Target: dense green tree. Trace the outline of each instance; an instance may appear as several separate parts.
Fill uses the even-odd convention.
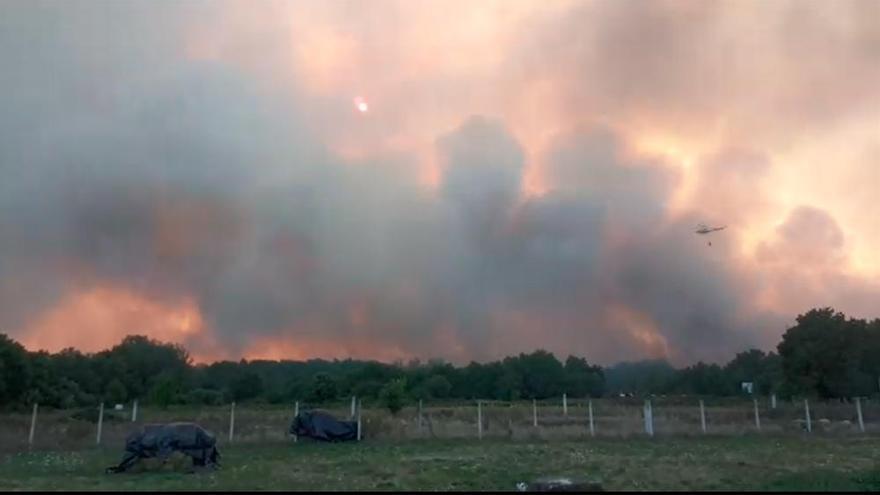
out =
[[[263,381],[260,375],[252,371],[247,371],[236,378],[233,383],[231,390],[234,400],[239,401],[243,401],[260,396],[263,392]]]
[[[605,380],[604,375],[600,367],[596,366],[592,366],[583,358],[569,356],[566,361],[564,366],[565,380],[565,390],[568,395],[572,397],[599,397],[603,395],[605,387]]]
[[[861,346],[861,354],[860,358],[861,364],[860,370],[865,382],[858,391],[861,395],[876,392],[880,392],[880,319],[875,319],[869,323],[866,323],[864,333],[864,341]]]
[[[202,405],[219,405],[225,402],[225,398],[223,393],[217,390],[200,388],[189,391],[186,395],[185,400],[187,404]]]
[[[53,404],[53,406],[66,409],[72,408],[78,405],[93,403],[93,398],[84,393],[76,382],[62,376],[58,381],[58,399],[57,404]]]
[[[728,380],[726,380],[723,369],[716,364],[707,364],[699,361],[696,365],[687,367],[675,376],[669,389],[676,393],[700,395],[730,395],[733,391]]]
[[[17,402],[23,399],[31,385],[31,369],[27,351],[18,343],[9,338],[6,334],[0,334],[0,404]]]
[[[314,375],[309,391],[308,398],[311,401],[319,403],[329,401],[337,398],[338,394],[336,385],[336,381],[329,373],[321,372]]]
[[[77,388],[84,394],[99,395],[102,390],[102,382],[101,378],[98,374],[94,356],[84,354],[72,348],[67,348],[52,356],[51,361],[56,376],[65,378],[76,384]]]
[[[111,404],[124,403],[127,398],[127,392],[124,385],[118,378],[115,378],[108,383],[105,394],[107,399]]]
[[[398,413],[403,407],[406,401],[406,378],[399,378],[390,381],[383,387],[380,393],[380,398],[383,406],[389,410],[393,415]]]
[[[812,309],[796,318],[796,325],[786,330],[777,348],[782,359],[784,377],[792,392],[802,394],[816,394],[821,397],[842,397],[865,392],[865,379],[863,375],[863,350],[861,346],[867,341],[867,327],[864,321],[848,320],[843,313],[837,312],[831,308]]]
[[[140,335],[132,335],[124,338],[121,343],[107,351],[98,353],[99,376],[119,378],[131,396],[136,397],[142,396],[149,388],[152,380],[160,374],[171,375],[178,381],[183,381],[190,368],[190,359],[187,352],[180,345],[163,343]]]
[[[503,366],[499,363],[490,363],[484,364],[472,362],[461,371],[464,380],[460,382],[459,397],[474,399],[496,397],[496,384],[503,372]]]
[[[664,393],[670,385],[677,372],[675,368],[665,360],[643,360],[645,361],[619,363],[604,370],[607,390],[614,395],[625,394],[631,394],[641,396],[653,393]]]
[[[56,375],[52,362],[52,357],[48,352],[40,351],[39,352],[31,353],[29,357],[30,379],[30,385],[25,396],[25,402],[30,403],[38,403],[47,406],[54,407],[58,407],[60,403],[60,377]]]
[[[149,397],[152,402],[160,407],[165,408],[179,400],[179,397],[181,385],[180,380],[177,374],[173,372],[162,372],[153,382],[152,386],[149,393]]]
[[[509,360],[510,365],[522,376],[523,384],[522,397],[541,399],[562,395],[565,382],[565,373],[562,363],[550,352],[543,350],[538,350],[529,354],[520,354],[518,358]]]
[[[444,398],[448,397],[450,392],[451,392],[452,386],[448,379],[442,375],[433,375],[424,382],[424,388],[427,393],[427,398]]]
[[[496,379],[495,391],[494,398],[501,400],[518,400],[522,397],[523,391],[523,379],[519,371],[512,366],[505,364],[503,373]]]
[[[385,383],[375,380],[366,381],[359,382],[352,388],[352,393],[358,397],[367,398],[377,398],[384,384]]]
[[[849,319],[828,307],[800,314],[777,347],[778,353],[749,349],[739,353],[726,364],[699,363],[679,370],[662,360],[621,363],[605,369],[590,365],[583,357],[569,356],[563,364],[552,354],[543,350],[507,357],[502,360],[457,367],[441,360],[389,364],[372,361],[337,360],[279,361],[224,361],[206,365],[192,365],[185,350],[180,346],[158,342],[142,336],[129,336],[113,348],[94,354],[65,349],[57,353],[29,352],[6,335],[0,335],[0,406],[22,407],[34,401],[49,407],[92,407],[100,401],[118,402],[139,398],[165,406],[176,403],[217,404],[239,401],[261,400],[277,403],[300,401],[324,403],[352,395],[371,401],[398,397],[428,399],[492,399],[511,400],[557,397],[566,392],[570,397],[595,397],[607,394],[673,394],[740,395],[740,382],[754,382],[757,394],[778,393],[782,398],[795,394],[813,394],[823,397],[846,397],[878,393],[880,386],[880,320]],[[397,393],[400,382],[406,384],[402,393]]]

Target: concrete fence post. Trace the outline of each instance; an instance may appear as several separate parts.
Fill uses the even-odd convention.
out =
[[[482,413],[481,402],[479,399],[477,402],[477,425],[478,439],[482,439]]]
[[[133,402],[131,420],[131,422],[136,422],[137,420],[138,405],[138,401],[136,398]]]
[[[299,414],[299,401],[295,401],[294,414],[294,420]],[[298,435],[295,434],[297,433],[293,433],[293,439],[295,443],[298,442]]]
[[[761,430],[761,425],[759,411],[758,402],[756,398],[754,400],[753,398],[754,417],[756,429],[759,431]]]
[[[34,402],[31,422],[29,433],[28,442],[29,451],[32,448],[33,444],[38,408],[38,404]]]
[[[350,413],[350,419],[354,419],[356,414],[356,396],[352,396],[351,398]]]
[[[537,427],[538,425],[538,419],[537,412],[536,399],[533,399],[533,427]]]
[[[418,426],[419,434],[422,434],[423,428],[423,400],[419,398],[418,409]]]
[[[96,445],[100,445],[101,441],[104,410],[104,404],[105,403],[101,402],[99,408],[99,415],[97,428],[96,441]]]
[[[811,419],[808,401],[806,398],[804,401],[805,413],[807,432],[811,432],[812,431],[811,424]]]
[[[650,399],[645,401],[644,412],[645,430],[648,435],[654,437],[653,419],[652,410],[652,405]]]
[[[701,400],[699,402],[700,413],[701,425],[702,433],[707,433],[707,429],[706,422],[704,402],[705,401]]]
[[[777,403],[776,394],[772,394],[771,397],[771,409],[776,409],[777,405]]]
[[[362,438],[362,403],[359,399],[357,402],[357,441],[360,442]]]
[[[589,426],[591,438],[595,436],[594,420],[593,413],[592,401],[590,400],[589,399],[588,406]]]
[[[861,433],[865,433],[865,429],[862,411],[860,397],[856,397],[856,404],[857,416],[859,428]]]
[[[234,439],[234,435],[235,413],[235,402],[232,402],[231,406],[230,415],[229,432],[228,434],[229,442],[232,443]]]
[[[568,416],[567,396],[567,394],[563,392],[562,400],[563,410],[563,414],[564,416]]]

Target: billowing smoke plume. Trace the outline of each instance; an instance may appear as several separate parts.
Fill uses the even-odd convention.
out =
[[[601,363],[661,355],[677,361],[724,359],[745,347],[772,345],[797,306],[828,300],[820,281],[831,280],[850,298],[865,302],[880,293],[877,285],[846,273],[847,259],[841,227],[822,209],[798,208],[749,258],[735,243],[745,224],[779,210],[761,183],[770,175],[770,158],[746,145],[714,149],[689,171],[659,154],[633,152],[629,124],[679,116],[686,130],[708,112],[722,111],[729,87],[700,46],[719,14],[702,3],[686,12],[687,23],[656,5],[639,14],[620,1],[597,10],[576,4],[565,12],[604,20],[591,41],[556,13],[536,20],[533,47],[518,39],[508,48],[530,70],[553,79],[575,109],[595,111],[591,118],[552,117],[555,131],[542,150],[529,149],[514,129],[528,128],[486,105],[457,102],[453,125],[428,126],[411,115],[430,115],[423,103],[375,91],[392,110],[374,118],[345,114],[349,94],[316,94],[304,72],[278,73],[288,28],[264,16],[266,32],[244,38],[266,41],[264,58],[254,57],[252,45],[225,45],[211,56],[192,56],[196,29],[214,16],[222,4],[133,2],[22,2],[5,2],[0,33],[0,328],[32,345],[58,347],[61,341],[89,346],[95,314],[141,305],[127,317],[106,320],[116,339],[128,333],[159,333],[168,312],[182,331],[174,338],[204,356],[266,355],[296,357],[324,355],[390,358],[409,356],[484,359],[543,347],[560,354],[579,353]],[[401,152],[381,145],[408,127],[427,136],[437,184],[425,188],[419,138]],[[735,222],[711,248],[692,229],[700,221]],[[311,66],[349,46],[330,39],[303,55]],[[544,194],[524,194],[530,160],[540,161]],[[417,100],[444,82],[437,74],[406,89]],[[673,209],[676,196],[687,187],[704,206]],[[785,276],[814,284],[807,295],[787,292]],[[530,53],[564,45],[552,67]],[[504,60],[496,69],[516,87],[513,64]],[[822,273],[791,265],[793,251]],[[394,33],[390,28],[361,33],[366,41]],[[708,87],[692,92],[699,84],[681,78],[708,78]],[[784,122],[773,121],[774,139],[783,134]],[[449,123],[448,113],[436,108],[437,122]],[[590,89],[575,90],[586,79],[598,84]],[[470,85],[461,80],[448,82],[466,91]],[[869,90],[852,81],[854,93]],[[828,111],[839,102],[823,100]],[[808,22],[794,13],[792,23]]]

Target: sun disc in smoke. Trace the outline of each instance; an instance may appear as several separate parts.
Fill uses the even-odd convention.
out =
[[[361,113],[367,113],[369,109],[369,105],[368,104],[363,97],[358,96],[354,98],[355,108]]]

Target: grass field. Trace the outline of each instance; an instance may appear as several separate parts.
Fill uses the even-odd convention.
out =
[[[266,445],[235,445],[222,447],[222,466],[218,471],[189,474],[183,458],[167,466],[145,465],[127,474],[105,475],[103,469],[119,461],[121,450],[108,448],[75,451],[19,453],[6,456],[0,463],[0,490],[374,490],[515,490],[515,483],[546,475],[575,476],[599,481],[606,490],[880,490],[880,437],[762,436],[748,435],[735,437],[598,439],[557,442],[493,440],[370,441],[357,444],[328,444],[272,442]]]

